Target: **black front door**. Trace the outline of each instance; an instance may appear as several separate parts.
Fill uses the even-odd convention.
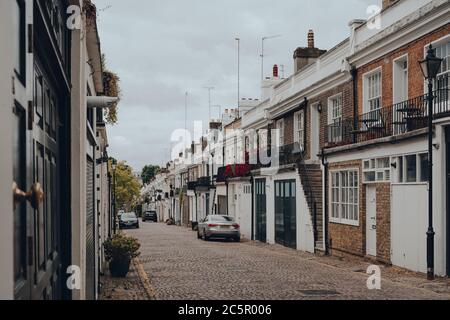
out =
[[[59,113],[63,105],[49,78],[36,60],[35,69],[34,86],[35,102],[32,146],[33,154],[32,164],[33,178],[33,184],[41,184],[44,194],[43,201],[32,213],[30,236],[33,244],[33,257],[32,268],[33,282],[32,299],[56,299],[61,297],[61,278],[60,235],[60,215],[61,211],[59,197],[60,175],[58,171],[59,165]]]
[[[64,109],[64,104],[37,59],[34,66],[34,101],[26,108],[16,103],[13,114],[14,128],[14,176],[17,198],[23,200],[27,198],[28,202],[17,202],[15,208],[15,246],[14,250],[15,280],[15,299],[38,300],[58,299],[62,298],[62,275],[60,229],[61,225],[60,176],[60,167],[59,132],[64,122],[59,122],[59,112]],[[23,193],[30,190],[27,196]]]
[[[447,176],[446,191],[447,213],[446,220],[446,233],[447,237],[446,246],[446,265],[447,275],[450,276],[450,127],[446,127],[446,178]]]
[[[69,169],[70,144],[68,138],[70,134],[69,103],[70,90],[67,78],[67,66],[65,62],[70,60],[68,54],[70,49],[68,33],[58,15],[65,16],[64,0],[45,1],[33,1],[32,10],[26,14],[33,15],[32,36],[23,41],[21,49],[24,58],[28,54],[30,59],[22,59],[21,76],[14,91],[15,97],[12,116],[14,142],[13,146],[14,200],[14,266],[15,298],[25,300],[40,300],[70,298],[70,292],[65,286],[65,269],[70,263],[71,247],[70,188]],[[26,8],[23,1],[18,1],[25,15]],[[25,22],[23,18],[21,35],[25,34]]]
[[[275,239],[277,243],[290,248],[296,249],[297,245],[296,226],[296,184],[295,180],[287,180],[283,181],[275,181]]]
[[[266,242],[267,240],[267,220],[266,216],[267,212],[266,207],[267,202],[266,195],[266,179],[256,179],[255,182],[255,222],[256,226],[255,231],[255,238],[257,241]]]

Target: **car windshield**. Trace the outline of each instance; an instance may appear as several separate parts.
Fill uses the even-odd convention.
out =
[[[150,211],[146,212],[146,214],[153,214],[157,213],[153,211]]]
[[[127,219],[131,219],[136,218],[136,214],[134,213],[124,213],[122,216],[122,218]]]
[[[235,220],[231,217],[227,216],[210,216],[210,221],[215,222],[232,222]]]

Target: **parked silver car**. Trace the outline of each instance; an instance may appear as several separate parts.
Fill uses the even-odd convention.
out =
[[[231,239],[239,242],[241,238],[240,228],[239,224],[236,223],[233,218],[229,216],[217,215],[209,215],[204,219],[199,222],[198,229],[198,238],[207,241],[212,238],[227,239]]]
[[[134,212],[129,212],[131,213],[123,213],[120,217],[119,221],[119,225],[120,229],[132,228],[136,228],[139,229],[139,220],[137,216]]]

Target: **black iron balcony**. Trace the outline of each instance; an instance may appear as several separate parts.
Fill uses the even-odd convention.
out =
[[[395,136],[421,129],[426,128],[427,124],[428,114],[427,95],[423,95],[415,98],[359,115],[356,119],[348,118],[327,126],[326,131],[326,147],[333,147],[355,143],[360,143],[391,136]],[[450,96],[447,78],[446,85],[439,87],[434,93],[433,118],[438,118],[450,115]]]
[[[351,144],[353,141],[353,134],[352,134],[354,126],[354,119],[346,119],[344,120],[339,120],[327,126],[325,132],[326,136],[325,139],[327,147],[333,147],[341,145]]]
[[[197,181],[190,181],[192,182],[188,182],[187,185],[187,189],[190,190],[195,190],[195,189],[197,185]]]
[[[211,179],[208,175],[207,177],[202,177],[197,180],[197,186],[200,187],[210,187],[211,185]]]
[[[304,151],[302,146],[298,143],[293,143],[295,144],[291,144],[285,145],[279,148],[279,165],[286,165],[298,163],[302,158],[302,155]]]

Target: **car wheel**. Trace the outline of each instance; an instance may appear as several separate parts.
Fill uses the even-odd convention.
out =
[[[201,239],[200,233],[201,232],[197,231],[197,239]]]
[[[241,240],[239,237],[235,237],[234,240],[234,241],[239,243]]]
[[[208,235],[207,237],[205,230],[203,233],[203,237],[202,237],[204,241],[208,241],[209,239]]]

